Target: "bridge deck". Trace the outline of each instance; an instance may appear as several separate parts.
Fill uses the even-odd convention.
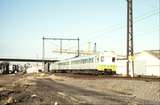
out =
[[[45,60],[41,59],[24,59],[10,58],[0,58],[0,61],[8,61],[21,62],[56,62],[60,60],[50,60],[46,59],[48,60],[44,59]]]

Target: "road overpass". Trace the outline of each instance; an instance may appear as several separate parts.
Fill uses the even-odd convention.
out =
[[[6,61],[19,62],[41,62],[50,63],[48,62],[52,63],[50,62],[56,62],[60,60],[47,59],[30,59],[16,58],[0,58],[0,61]]]

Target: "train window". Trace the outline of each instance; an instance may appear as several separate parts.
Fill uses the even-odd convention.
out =
[[[93,63],[94,62],[94,58],[91,58],[91,62]]]
[[[83,59],[83,63],[85,64],[85,59]]]
[[[115,57],[112,57],[112,62],[115,62]]]
[[[93,63],[93,58],[90,58],[90,63]]]
[[[90,63],[90,59],[91,58],[87,59],[87,63]]]
[[[84,59],[86,60],[86,63],[88,63],[88,59]]]
[[[87,63],[89,63],[89,59],[87,59]]]
[[[104,62],[104,56],[101,56],[101,62]]]
[[[88,63],[88,59],[84,59],[86,60],[86,63]]]
[[[97,62],[99,62],[99,57],[97,57]]]
[[[83,59],[83,63],[85,64],[85,59]]]
[[[83,62],[83,60],[80,60],[80,64],[84,63]]]
[[[89,58],[89,62],[87,63],[91,63],[92,62],[92,58]]]

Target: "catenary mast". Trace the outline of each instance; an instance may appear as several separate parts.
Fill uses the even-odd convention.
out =
[[[133,43],[133,13],[132,4],[132,0],[127,0],[127,75],[128,77],[130,73],[128,72],[132,71],[132,75],[134,78],[134,60],[133,62],[134,58]]]

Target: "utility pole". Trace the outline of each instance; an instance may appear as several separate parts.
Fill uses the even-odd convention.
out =
[[[132,0],[127,0],[127,76],[129,76],[129,71],[131,70],[133,74],[132,75],[134,78],[134,59],[133,44],[133,17],[132,4]]]

